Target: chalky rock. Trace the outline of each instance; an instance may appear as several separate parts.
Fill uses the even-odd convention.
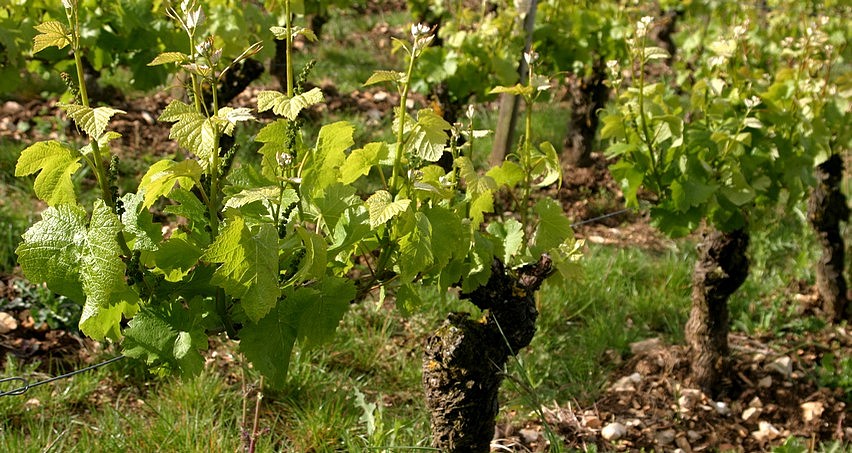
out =
[[[609,424],[603,428],[601,432],[601,436],[605,439],[610,441],[614,441],[619,439],[623,437],[627,432],[626,426],[618,422],[614,422]]]

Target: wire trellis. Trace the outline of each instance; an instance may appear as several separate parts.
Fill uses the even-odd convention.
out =
[[[4,392],[0,392],[0,397],[15,395],[22,395],[32,388],[60,380],[72,377],[76,375],[108,365],[124,358],[124,355],[120,355],[105,361],[80,369],[61,375],[50,378],[30,384],[28,379],[24,377],[12,377],[0,379],[0,385],[16,382],[20,383],[21,386],[12,390]]]

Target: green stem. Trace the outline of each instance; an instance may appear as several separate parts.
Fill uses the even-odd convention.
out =
[[[644,144],[647,146],[651,162],[651,168],[653,177],[657,186],[657,192],[660,197],[663,189],[660,175],[659,174],[656,156],[646,118],[644,106],[645,70],[644,69],[644,38],[643,42],[640,46],[640,63],[639,67],[640,75],[640,88],[638,94],[638,102],[640,126],[642,130],[642,136]]]
[[[398,114],[400,119],[399,124],[399,129],[397,132],[397,143],[391,180],[391,193],[395,195],[397,193],[398,179],[402,170],[402,153],[404,142],[404,131],[406,124],[406,112],[407,98],[410,88],[410,81],[416,59],[414,54],[415,50],[413,48],[410,55],[409,63],[406,75],[405,80],[403,81]]]
[[[71,14],[67,15],[72,32],[72,51],[75,62],[81,104],[85,107],[90,107],[81,55],[80,54],[79,39],[79,24],[76,5],[72,10]],[[101,190],[104,201],[111,209],[115,209],[115,201],[113,198],[100,149],[97,141],[97,137],[89,137],[90,144],[92,149],[92,160],[87,160],[90,164],[94,164],[92,167]]]
[[[285,15],[286,37],[286,72],[287,94],[288,98],[292,98],[294,93],[292,54],[291,56],[292,40],[291,5],[291,0],[285,0]]]
[[[521,224],[524,225],[524,244],[528,244],[527,230],[529,214],[529,202],[531,193],[532,177],[531,151],[532,147],[531,141],[532,129],[532,112],[533,102],[525,99],[526,108],[525,117],[525,134],[523,147],[522,166],[524,169],[524,185],[522,189],[522,195],[521,206],[519,206],[519,212],[521,216]],[[532,77],[529,78],[531,84]]]

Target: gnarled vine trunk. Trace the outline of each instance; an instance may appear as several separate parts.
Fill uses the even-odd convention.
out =
[[[736,230],[729,233],[714,231],[707,233],[699,246],[699,256],[694,269],[692,280],[692,308],[685,329],[686,340],[690,351],[692,384],[700,388],[709,395],[716,395],[719,390],[728,355],[728,298],[742,285],[748,274],[749,264],[746,252],[749,240],[748,233],[744,230]]]
[[[592,164],[591,153],[599,122],[598,111],[604,107],[609,97],[609,88],[605,85],[606,77],[606,70],[602,60],[597,60],[594,64],[592,73],[587,77],[573,80],[569,85],[571,100],[571,113],[569,131],[565,141],[564,159],[568,164],[578,167],[587,167]]]
[[[844,274],[845,259],[844,254],[845,243],[840,230],[841,222],[848,221],[850,212],[845,195],[839,190],[844,170],[844,163],[840,156],[835,154],[816,168],[817,185],[812,191],[808,205],[808,219],[816,232],[822,248],[822,255],[817,264],[816,282],[825,315],[831,322],[838,322],[844,319],[852,321],[852,308],[847,297],[847,285]]]
[[[544,280],[553,271],[550,257],[544,256],[538,263],[521,268],[515,275],[508,274],[501,261],[495,260],[492,265],[492,274],[487,284],[463,296],[488,313],[483,320],[471,320],[468,315],[456,313],[450,315],[436,332],[426,340],[423,364],[423,379],[428,407],[431,413],[432,446],[443,452],[488,452],[495,427],[495,418],[499,410],[498,393],[504,367],[509,357],[528,345],[533,338],[538,313],[535,304],[534,295]]]

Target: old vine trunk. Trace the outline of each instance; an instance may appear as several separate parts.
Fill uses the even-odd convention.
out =
[[[699,257],[694,269],[692,281],[692,308],[685,329],[686,340],[690,350],[692,383],[710,395],[715,395],[719,392],[728,354],[728,298],[742,285],[748,274],[749,264],[746,252],[749,240],[748,233],[743,230],[736,230],[729,233],[714,231],[707,234],[699,246]]]
[[[852,320],[852,312],[847,295],[847,284],[844,274],[844,240],[841,234],[841,222],[848,221],[850,213],[845,195],[839,190],[844,170],[844,163],[840,156],[835,154],[816,168],[817,186],[813,189],[808,205],[808,219],[816,232],[822,248],[822,255],[817,264],[816,283],[826,317],[833,322],[839,322],[844,319]]]
[[[571,113],[569,133],[565,140],[564,160],[569,164],[578,167],[587,167],[592,164],[591,153],[599,122],[598,111],[604,107],[609,97],[609,88],[605,85],[606,73],[603,61],[599,60],[594,63],[592,74],[584,78],[576,78],[569,85],[571,100]]]
[[[431,413],[432,445],[444,452],[488,452],[495,427],[495,418],[498,412],[498,390],[503,377],[502,372],[509,357],[528,345],[534,336],[537,313],[534,295],[544,280],[552,271],[551,260],[545,255],[537,264],[525,266],[515,273],[508,273],[502,263],[496,259],[492,265],[492,274],[486,285],[469,294],[462,295],[487,313],[482,320],[474,320],[465,314],[455,313],[450,315],[436,332],[426,340],[423,367],[423,379],[428,407]]]

